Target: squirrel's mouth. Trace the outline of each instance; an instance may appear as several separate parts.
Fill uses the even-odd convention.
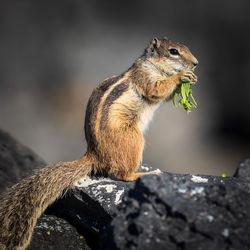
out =
[[[193,66],[191,69],[194,73],[194,71],[197,66],[197,65]]]

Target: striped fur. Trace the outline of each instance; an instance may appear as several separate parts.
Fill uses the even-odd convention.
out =
[[[85,119],[85,137],[87,141],[88,145],[88,150],[94,150],[94,148],[96,144],[96,139],[94,135],[95,127],[97,116],[99,104],[104,94],[108,91],[110,87],[116,83],[123,76],[114,76],[112,77],[107,79],[103,82],[96,88],[95,88],[90,97],[88,103],[86,110]]]
[[[107,95],[102,107],[100,107],[101,111],[101,116],[99,129],[103,130],[107,124],[108,120],[109,112],[111,106],[114,106],[114,102],[120,97],[128,90],[129,86],[129,81],[122,81],[122,82],[115,86],[109,94]]]

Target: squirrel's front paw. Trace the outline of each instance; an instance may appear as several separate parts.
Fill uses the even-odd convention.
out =
[[[183,72],[180,79],[182,80],[180,81],[186,81],[190,83],[191,84],[195,84],[197,81],[198,80],[196,75],[195,75],[193,71],[183,71]]]

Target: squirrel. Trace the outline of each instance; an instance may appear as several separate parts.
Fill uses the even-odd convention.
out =
[[[114,76],[105,80],[97,87],[93,91],[88,102],[85,118],[85,135],[87,142],[87,151],[82,158],[69,162],[60,162],[37,171],[10,188],[0,199],[0,249],[25,249],[29,244],[37,220],[47,207],[69,190],[74,187],[74,183],[81,178],[95,174],[113,176],[122,181],[134,181],[141,176],[151,174],[158,174],[154,171],[140,174],[136,172],[142,160],[144,145],[144,133],[156,109],[163,103],[171,99],[182,80],[188,81],[192,84],[197,83],[197,77],[193,71],[198,62],[186,46],[172,41],[166,38],[162,39],[154,38],[146,48],[144,52],[127,71],[118,76]]]

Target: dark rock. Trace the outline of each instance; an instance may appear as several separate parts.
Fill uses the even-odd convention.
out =
[[[48,215],[54,215],[58,217],[63,218],[68,221],[77,228],[78,231],[82,233],[91,249],[98,249],[99,243],[99,231],[109,224],[117,211],[117,206],[121,203],[124,196],[135,184],[132,182],[124,182],[109,178],[97,177],[87,177],[78,181],[78,182],[73,190],[65,196],[57,201],[44,212]],[[145,164],[139,167],[139,171],[144,172],[152,171],[153,168]]]
[[[158,249],[250,249],[250,240],[249,236],[250,228],[250,215],[249,211],[250,203],[250,194],[242,190],[237,182],[236,178],[227,178],[207,176],[175,175],[166,173],[161,176],[146,176],[139,179],[125,197],[123,202],[120,206],[116,216],[108,227],[103,232],[101,239],[101,249],[141,249],[145,250]]]
[[[67,195],[56,202],[46,210],[46,214],[54,215],[58,217],[63,218],[70,222],[70,224],[76,227],[78,231],[84,235],[91,249],[98,249],[99,241],[99,233],[101,229],[110,223],[115,214],[117,206],[121,203],[123,197],[133,185],[134,183],[118,181],[107,178],[99,178],[91,177],[93,178],[86,177],[77,183],[77,186]]]
[[[30,250],[45,250],[49,249],[58,250],[88,250],[92,249],[87,245],[84,235],[78,233],[76,229],[64,220],[53,216],[44,215],[39,218],[33,234],[31,243],[27,249]]]
[[[122,202],[122,198],[134,184],[133,182],[124,182],[109,178],[97,177],[87,177],[80,180],[76,184],[74,189],[67,195],[57,201],[50,207],[46,210],[46,214],[52,214],[68,220],[75,225],[80,225],[81,229],[88,229],[97,232],[110,222],[114,216],[118,205]],[[139,169],[140,172],[146,172],[151,171],[154,169],[144,163]]]
[[[234,177],[240,178],[249,182],[250,182],[250,159],[245,160],[244,162],[240,163],[234,175]]]
[[[42,167],[46,165],[45,161],[40,157],[36,154],[13,138],[7,133],[1,130],[0,131],[0,193],[4,192],[7,187],[16,183],[21,179],[25,177],[30,174],[33,169]]]

